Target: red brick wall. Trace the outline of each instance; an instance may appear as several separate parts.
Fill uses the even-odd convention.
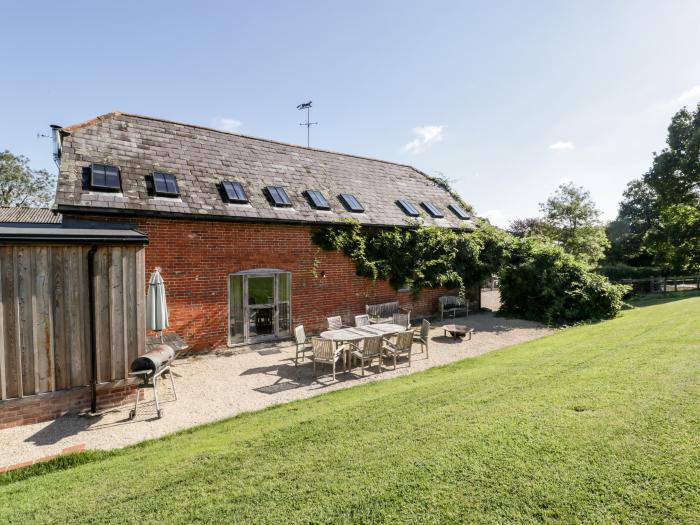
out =
[[[91,388],[86,386],[20,398],[0,401],[0,429],[51,420],[66,414],[77,414],[89,409],[91,400]],[[119,384],[105,383],[97,386],[97,402],[98,410],[116,406],[126,402],[133,402],[135,393],[134,386],[129,384]]]
[[[376,281],[356,276],[354,262],[342,253],[324,251],[312,242],[310,226],[242,223],[216,221],[151,218],[129,218],[150,238],[146,252],[146,278],[158,266],[166,285],[170,324],[169,330],[178,332],[195,351],[227,345],[228,307],[228,274],[258,268],[273,268],[292,272],[292,327],[302,323],[309,334],[325,329],[327,316],[340,315],[349,323],[355,315],[364,313],[365,305],[399,300],[402,306],[410,308],[415,315],[437,311],[437,297],[447,294],[445,289],[425,290],[414,301],[411,292],[396,292],[386,281]],[[124,218],[114,219],[123,222]]]

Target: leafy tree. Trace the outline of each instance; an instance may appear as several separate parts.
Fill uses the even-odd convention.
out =
[[[536,217],[529,217],[531,218],[517,219],[511,221],[507,229],[508,233],[516,237],[521,238],[537,236],[542,236],[545,234],[547,226],[542,218]]]
[[[601,224],[599,218],[601,213],[596,207],[588,191],[571,183],[566,183],[559,186],[553,195],[548,198],[546,202],[539,204],[544,217],[544,235],[557,243],[567,252],[589,266],[593,266],[604,257],[606,249],[609,245],[604,228]]]
[[[32,170],[29,166],[29,159],[23,156],[16,156],[6,150],[0,153],[0,206],[21,207],[28,207],[32,206],[47,207],[51,205],[55,189],[56,178],[45,170]]]
[[[651,169],[642,177],[653,193],[654,205],[658,217],[663,209],[676,204],[683,204],[696,205],[700,204],[700,195],[698,191],[700,187],[700,103],[693,113],[685,108],[675,114],[668,129],[667,146],[659,154],[655,154]]]
[[[694,240],[692,229],[692,217],[681,217],[680,213],[700,206],[700,103],[693,112],[685,108],[675,114],[668,129],[667,146],[659,154],[655,153],[651,167],[640,180],[632,181],[623,195],[616,224],[608,232],[613,248],[608,258],[609,263],[623,262],[639,266],[649,265],[652,261],[661,265],[680,264],[679,271],[690,266],[687,258],[680,255],[676,247],[693,246]]]
[[[657,264],[681,272],[690,272],[694,273],[700,271],[700,209],[696,206],[688,204],[675,204],[662,210],[658,224],[649,233],[646,240],[650,250],[654,254]]]
[[[608,264],[624,263],[636,266],[647,266],[652,264],[653,257],[646,247],[644,240],[648,232],[658,222],[658,214],[655,208],[656,204],[655,191],[642,179],[638,179],[629,183],[623,194],[623,198],[619,207],[618,217],[607,226],[606,231],[611,247],[606,257]]]

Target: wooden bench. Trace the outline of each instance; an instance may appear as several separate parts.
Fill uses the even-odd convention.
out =
[[[468,318],[469,310],[469,306],[468,301],[463,298],[456,296],[442,296],[438,298],[440,318],[442,322],[445,312],[451,313],[454,320],[457,311],[464,311]]]
[[[410,310],[401,308],[398,301],[391,302],[371,305],[366,305],[366,313],[369,317],[371,323],[389,323],[393,322],[393,315],[397,313],[408,313],[409,318],[408,320],[410,324]]]

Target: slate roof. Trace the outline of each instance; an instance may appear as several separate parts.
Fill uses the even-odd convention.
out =
[[[396,203],[397,199],[409,199],[418,209],[420,201],[430,201],[441,209],[446,217],[439,219],[432,218],[422,210],[424,223],[448,227],[475,227],[471,220],[461,220],[446,207],[456,200],[442,187],[421,172],[410,166],[272,141],[144,116],[115,112],[62,130],[62,155],[56,198],[57,209],[62,212],[115,213],[122,215],[166,215],[175,217],[296,223],[331,223],[348,216],[370,225],[405,225],[408,217]],[[114,164],[120,167],[122,193],[99,192],[86,189],[84,180],[92,163]],[[154,171],[176,174],[181,198],[153,197],[147,193],[146,178]],[[217,185],[226,180],[241,181],[249,198],[249,204],[231,204],[223,201]],[[283,186],[294,204],[292,208],[273,207],[262,192],[265,186]],[[320,190],[331,204],[331,211],[315,210],[302,194],[309,189]],[[365,209],[365,213],[350,213],[337,198],[340,193],[353,193]]]
[[[47,224],[57,224],[61,222],[61,215],[53,212],[50,208],[6,207],[0,207],[0,223],[24,223]]]

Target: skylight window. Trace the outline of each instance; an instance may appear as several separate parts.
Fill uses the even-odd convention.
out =
[[[153,180],[153,191],[155,195],[169,197],[178,197],[180,193],[175,175],[166,173],[157,172],[153,172],[152,176]]]
[[[444,216],[443,212],[432,203],[428,201],[423,201],[425,202],[421,202],[421,204],[432,217],[436,218],[440,218],[444,217]]]
[[[313,207],[320,210],[330,210],[330,205],[327,200],[321,192],[317,190],[307,190],[305,192]]]
[[[406,214],[413,217],[419,216],[419,212],[411,202],[407,200],[398,200],[397,203]]]
[[[101,164],[92,164],[90,178],[90,189],[102,191],[121,191],[120,178],[120,172],[117,166]]]
[[[224,181],[222,184],[222,188],[226,197],[227,201],[231,203],[248,203],[248,198],[245,191],[240,183],[235,181]]]
[[[356,199],[354,195],[350,194],[341,194],[339,197],[343,203],[349,211],[357,213],[364,212],[364,209],[357,199]]]
[[[463,220],[467,220],[471,218],[471,217],[464,209],[459,206],[455,204],[451,204],[447,207],[461,219]]]
[[[282,187],[269,186],[266,187],[266,191],[273,205],[279,207],[291,207],[292,203],[288,196],[286,192]]]

